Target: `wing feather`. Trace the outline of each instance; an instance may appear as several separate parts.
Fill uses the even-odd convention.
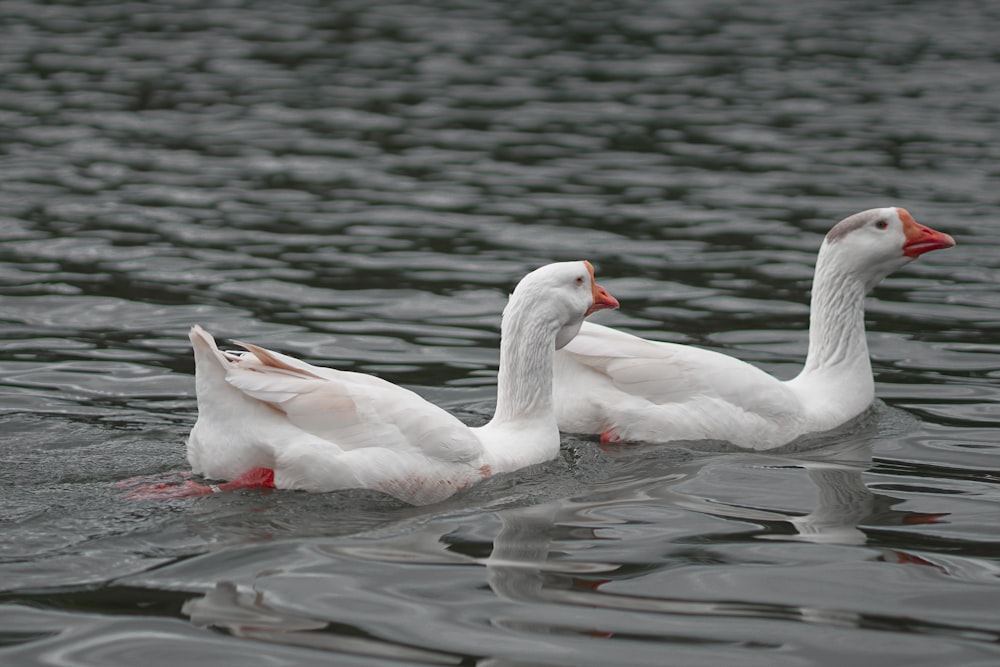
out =
[[[453,462],[471,461],[483,453],[480,441],[468,427],[449,413],[409,390],[369,375],[313,366],[288,356],[249,344],[240,343],[249,351],[227,369],[226,381],[248,396],[271,405],[285,414],[292,425],[347,450],[369,447],[378,447],[419,454]]]
[[[646,340],[626,333],[591,323],[585,323],[580,333],[564,350],[575,361],[605,375],[615,386],[658,404],[676,402],[692,396],[714,396],[720,398],[739,398],[743,401],[771,403],[776,391],[780,394],[788,391],[779,380],[758,368],[730,356],[704,349],[672,343]],[[753,401],[759,391],[763,401]]]

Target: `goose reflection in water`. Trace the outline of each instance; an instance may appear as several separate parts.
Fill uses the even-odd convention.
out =
[[[445,653],[411,647],[361,636],[332,631],[334,625],[327,621],[296,614],[279,604],[267,601],[270,593],[257,589],[257,583],[242,586],[230,581],[221,581],[204,596],[190,599],[182,606],[182,613],[188,616],[193,626],[206,628],[210,627],[223,630],[236,637],[322,650],[355,653],[397,660],[438,664],[459,664],[462,659]]]
[[[777,528],[783,523],[795,532],[788,534],[770,533],[757,535],[758,539],[788,540],[827,544],[862,545],[869,543],[870,538],[865,525],[875,529],[886,527],[935,523],[941,521],[947,513],[925,513],[893,509],[904,500],[889,495],[876,493],[865,483],[863,476],[873,465],[870,440],[859,440],[810,453],[808,458],[777,461],[773,464],[803,470],[816,491],[816,504],[814,509],[806,514],[778,519]],[[884,550],[878,559],[896,562],[937,566],[919,556],[896,550]]]
[[[773,465],[803,470],[816,490],[816,507],[809,513],[790,517],[781,511],[721,503],[716,499],[693,499],[669,488],[678,482],[676,475],[657,490],[644,489],[650,495],[659,495],[672,504],[719,517],[760,523],[766,530],[743,534],[749,540],[796,541],[823,544],[862,545],[870,541],[866,527],[879,528],[940,522],[946,514],[917,512],[893,509],[903,500],[871,491],[862,476],[873,465],[869,440],[857,440],[810,453],[810,459],[765,459]],[[579,517],[559,516],[565,509],[551,504],[500,512],[503,528],[495,540],[493,552],[486,562],[491,590],[506,599],[528,602],[556,602],[636,611],[706,615],[738,613],[733,602],[715,603],[702,600],[625,595],[600,589],[605,583],[642,576],[646,568],[555,558],[553,539],[558,524],[579,525]],[[919,555],[898,549],[876,549],[875,561],[928,566],[946,574],[944,567]],[[826,618],[817,609],[803,607],[797,611],[805,618]],[[719,540],[743,539],[730,533]],[[592,528],[591,540],[604,539]],[[724,466],[732,462],[720,459]],[[601,635],[596,628],[591,634]]]
[[[670,467],[660,478],[637,481],[631,493],[619,487],[607,502],[561,500],[498,510],[493,514],[499,522],[490,546],[482,525],[470,539],[467,524],[441,516],[391,550],[362,538],[326,540],[309,547],[309,553],[323,558],[259,572],[248,582],[221,581],[205,595],[188,601],[182,609],[195,626],[220,628],[238,637],[420,662],[457,665],[480,642],[498,632],[544,648],[544,636],[568,633],[602,640],[626,634],[639,613],[649,633],[670,618],[783,617],[821,624],[856,625],[863,621],[855,613],[837,608],[794,603],[780,596],[767,603],[733,600],[733,590],[723,588],[732,562],[684,559],[688,545],[681,531],[632,542],[647,545],[651,552],[635,554],[635,559],[614,556],[623,540],[615,531],[643,530],[645,524],[627,511],[640,498],[645,507],[678,513],[693,512],[759,526],[752,531],[725,532],[717,537],[720,542],[749,545],[782,541],[834,545],[871,545],[869,561],[927,566],[946,574],[943,566],[912,552],[877,547],[879,529],[942,521],[943,515],[897,510],[901,499],[872,490],[863,477],[873,464],[868,438],[849,438],[846,442],[793,457],[750,455],[744,457],[708,456]],[[811,512],[792,515],[786,509],[747,506],[698,495],[683,483],[712,472],[712,466],[801,471],[816,490],[816,506]],[[377,559],[433,567],[440,577],[442,567],[455,566],[453,582],[434,592],[435,612],[421,621],[422,646],[393,639],[413,621],[408,609],[415,591],[398,589],[399,582],[353,581],[352,561]],[[464,608],[472,638],[459,639],[437,626],[456,606]],[[670,591],[686,579],[703,588]],[[296,610],[313,608],[326,609],[319,619]],[[316,597],[301,604],[287,602],[303,595]],[[708,556],[712,545],[700,540],[699,547]],[[420,580],[419,568],[407,576]]]
[[[808,514],[790,519],[789,523],[797,531],[797,535],[785,536],[776,539],[797,539],[818,543],[860,545],[868,542],[869,536],[860,526],[864,524],[881,526],[926,524],[940,522],[946,513],[922,513],[892,509],[902,500],[886,495],[873,493],[863,480],[862,474],[868,468],[849,464],[803,462],[801,465],[817,490],[817,507]],[[896,550],[889,550],[881,555],[882,559],[932,565],[921,557]]]

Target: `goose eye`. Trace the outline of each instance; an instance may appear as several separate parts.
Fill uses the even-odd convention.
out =
[[[884,220],[880,220],[875,223],[875,227],[878,229],[883,230],[887,228],[888,226],[888,222]]]
[[[578,276],[575,280],[575,284],[578,285],[583,285],[584,283],[584,279],[582,276]]]

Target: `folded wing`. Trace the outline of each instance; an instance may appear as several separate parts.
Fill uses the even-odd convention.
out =
[[[345,451],[373,447],[420,455],[455,463],[471,461],[481,454],[481,444],[473,432],[458,419],[411,391],[369,375],[313,366],[299,360],[248,343],[239,343],[249,351],[242,354],[227,368],[226,381],[249,397],[265,403],[284,414],[292,426],[335,444]]]
[[[557,354],[555,382],[560,428],[567,431],[592,432],[612,431],[636,439],[662,439],[665,434],[672,439],[699,439],[707,437],[741,440],[740,430],[784,426],[801,415],[801,405],[785,384],[758,368],[726,355],[694,347],[646,340],[617,330],[586,322],[577,337]],[[642,421],[652,430],[648,432],[635,431],[635,423]],[[576,400],[573,395],[589,397],[587,401]]]

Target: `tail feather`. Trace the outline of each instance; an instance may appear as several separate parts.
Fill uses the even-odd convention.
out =
[[[308,369],[307,365],[284,355],[279,354],[253,344],[239,341],[234,341],[256,356],[259,362],[265,366],[290,372],[298,376],[305,376],[317,379],[322,379],[322,377]]]
[[[213,337],[196,324],[191,329],[189,335],[195,358],[195,383],[199,417],[189,436],[187,450],[189,462],[195,472],[216,479],[234,479],[253,467],[274,468],[274,457],[269,436],[275,427],[275,419],[284,420],[284,416],[278,417],[272,407],[247,395],[227,382],[227,377],[240,363],[240,356],[219,350]]]
[[[218,348],[213,336],[198,325],[194,325],[189,332],[189,336],[194,354],[196,370],[196,376],[210,377],[214,380],[224,381],[226,369],[235,359],[229,356]]]

